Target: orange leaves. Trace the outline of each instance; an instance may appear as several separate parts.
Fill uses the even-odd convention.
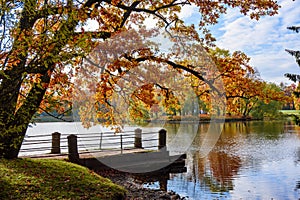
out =
[[[131,98],[133,99],[140,100],[146,104],[147,105],[151,107],[152,105],[156,103],[155,99],[153,98],[155,97],[154,90],[154,85],[153,83],[149,83],[144,85],[143,85],[132,93]]]
[[[108,6],[110,7],[101,7],[99,10],[99,15],[96,17],[95,15],[95,19],[98,21],[101,28],[105,28],[105,30],[113,31],[119,27],[122,21],[123,12],[122,10],[115,7],[114,7]]]
[[[255,104],[258,99],[269,101],[269,98],[267,98],[264,91],[267,85],[256,77],[255,71],[248,63],[249,59],[244,53],[240,52],[234,52],[232,55],[227,51],[216,48],[216,49],[210,51],[210,52],[220,71],[223,81],[226,92],[227,102],[227,112],[234,114],[241,115],[249,114],[248,113]]]
[[[230,7],[237,7],[245,14],[249,14],[253,18],[268,14],[275,14],[279,6],[272,0],[235,1],[219,0],[215,1],[207,0],[200,1],[196,0],[186,1],[172,0],[130,1],[113,0],[96,3],[87,0],[84,4],[67,1],[55,1],[48,5],[44,5],[44,1],[37,1],[33,6],[24,3],[24,6],[34,7],[29,11],[30,20],[34,19],[31,26],[26,24],[25,28],[13,27],[10,31],[15,48],[8,59],[4,53],[0,53],[0,64],[7,60],[2,70],[22,68],[26,80],[22,86],[21,92],[25,96],[32,84],[36,84],[40,87],[48,89],[42,106],[55,108],[60,112],[65,112],[70,105],[70,100],[75,89],[74,99],[87,109],[80,108],[84,120],[103,118],[105,122],[110,121],[114,124],[121,122],[124,115],[111,108],[118,106],[128,109],[129,105],[136,105],[144,111],[159,103],[164,106],[176,111],[180,109],[179,101],[185,96],[176,96],[171,90],[176,91],[185,90],[182,85],[186,82],[190,82],[198,95],[211,89],[205,84],[205,78],[214,83],[218,70],[213,69],[210,58],[202,53],[206,49],[198,45],[204,41],[210,44],[215,40],[206,27],[201,27],[205,38],[201,39],[194,25],[186,25],[178,16],[181,8],[190,4],[196,5],[199,9],[201,26],[205,26],[217,23],[219,17]],[[248,78],[254,74],[253,68],[248,65],[249,59],[245,54],[238,52],[232,54],[221,52],[215,52],[213,58],[224,79],[228,95],[248,97],[257,93],[249,89],[256,83]],[[160,30],[146,30],[144,22],[150,15],[157,20],[157,28],[166,28],[172,35],[167,39],[175,45],[162,50],[154,37],[161,34]],[[91,31],[83,25],[94,19],[97,27],[91,27]],[[48,72],[51,77],[50,83],[42,80],[43,75],[47,75]],[[208,101],[213,97],[203,93],[202,98]],[[86,115],[93,109],[97,112],[90,118]],[[174,74],[181,74],[184,78],[177,80]],[[81,67],[76,66],[82,63],[82,56],[87,59]],[[123,98],[124,102],[118,102],[119,98]],[[135,23],[140,29],[136,31]],[[93,53],[87,54],[94,49]]]
[[[43,19],[39,19],[35,24],[35,30],[39,35],[41,33],[46,29],[45,24],[45,20]]]
[[[213,1],[207,0],[203,1],[193,0],[193,1],[196,5],[200,7],[200,11],[204,17],[204,22],[212,23],[216,22],[218,18],[220,13],[225,13],[229,6],[230,7],[237,7],[239,8],[241,13],[245,15],[249,14],[250,18],[258,19],[262,16],[267,15],[272,15],[277,14],[279,7],[277,1],[269,0],[261,0],[245,1],[241,0],[235,1],[221,1],[223,0]]]
[[[55,111],[60,114],[61,114],[71,109],[71,104],[72,104],[71,100],[73,96],[73,85],[70,81],[70,74],[60,71],[64,69],[61,69],[58,68],[51,74],[49,70],[48,72],[51,77],[51,80],[49,84],[41,82],[41,87],[43,87],[47,88],[43,101],[41,103],[40,107],[44,110],[51,111]]]
[[[117,5],[122,1],[120,0],[112,0],[111,3],[113,5]]]

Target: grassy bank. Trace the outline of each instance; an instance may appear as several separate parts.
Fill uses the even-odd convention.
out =
[[[279,110],[279,112],[283,113],[285,115],[300,115],[300,110]]]
[[[121,187],[114,184],[108,179],[106,179],[83,167],[65,161],[46,159],[20,159],[10,160],[0,159],[0,197],[4,199],[73,199],[125,199],[126,190]]]

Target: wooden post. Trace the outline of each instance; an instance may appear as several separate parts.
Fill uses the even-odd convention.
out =
[[[103,132],[101,132],[100,139],[100,145],[99,146],[101,151],[102,147],[102,143],[103,137]]]
[[[55,133],[52,133],[52,143],[51,154],[59,154],[61,153],[60,146],[60,139],[61,133],[57,132],[53,132]]]
[[[122,134],[120,134],[120,138],[121,150],[121,154],[123,154],[123,141]]]
[[[142,129],[136,128],[138,129],[135,129],[134,133],[135,131],[135,134],[134,147],[137,148],[142,148]]]
[[[170,176],[169,172],[167,172],[162,174],[161,173],[159,180],[159,184],[160,190],[165,191],[167,191],[167,183],[170,178]]]
[[[161,129],[159,132],[159,143],[158,147],[160,151],[161,149],[166,148],[166,139],[167,133],[166,135],[167,131],[165,129]]]
[[[72,134],[67,137],[68,141],[68,153],[69,151],[68,156],[69,160],[74,163],[79,163],[79,157],[77,141],[77,136]]]

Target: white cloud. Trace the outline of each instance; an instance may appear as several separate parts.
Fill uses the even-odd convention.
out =
[[[155,28],[158,21],[158,20],[153,17],[153,16],[149,16],[145,18],[144,23],[148,29],[150,29]]]
[[[178,15],[179,18],[184,20],[185,19],[189,18],[194,14],[196,14],[198,9],[197,6],[193,5],[187,5],[183,7],[182,8],[179,14]]]
[[[262,17],[259,21],[251,20],[246,16],[241,15],[237,9],[230,10],[227,15],[224,16],[220,22],[219,29],[212,31],[218,36],[217,41],[217,45],[222,48],[228,49],[232,51],[239,50],[244,51],[247,55],[251,57],[251,64],[259,70],[263,79],[267,81],[274,82],[289,82],[284,76],[285,73],[300,73],[300,69],[295,62],[294,58],[283,50],[287,48],[289,49],[300,50],[300,35],[286,29],[287,26],[300,25],[300,9],[299,11],[300,2],[281,0],[280,3],[282,7],[279,11],[278,15],[270,17],[271,16]]]
[[[86,30],[84,31],[96,31],[99,27],[99,25],[97,21],[95,20],[90,20],[90,19],[85,23],[87,24],[82,27],[83,28]]]
[[[282,18],[282,23],[287,26],[291,24],[298,23],[299,25],[299,13],[300,15],[299,6],[300,6],[299,1],[293,1],[281,0],[280,3],[280,4],[282,7],[280,10],[279,17]]]

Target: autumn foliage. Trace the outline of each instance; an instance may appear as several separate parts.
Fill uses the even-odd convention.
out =
[[[37,111],[44,112],[55,110],[60,114],[59,119],[71,108],[73,98],[81,105],[80,112],[85,113],[97,111],[93,118],[98,115],[110,120],[114,123],[119,123],[119,120],[113,120],[116,111],[110,101],[111,96],[116,87],[110,85],[121,80],[122,74],[138,66],[142,66],[149,62],[155,68],[166,68],[188,76],[192,75],[210,86],[210,90],[221,96],[216,87],[211,81],[207,81],[200,68],[189,61],[187,56],[182,56],[183,46],[189,47],[193,45],[198,48],[204,45],[211,46],[214,40],[208,29],[208,25],[216,24],[220,16],[229,9],[235,7],[250,18],[257,19],[264,15],[273,15],[277,13],[279,7],[276,1],[270,0],[235,1],[185,0],[120,0],[52,1],[28,0],[16,1],[2,0],[0,4],[0,133],[0,157],[12,158],[16,157],[29,124]],[[107,54],[104,49],[101,54],[114,61],[99,57],[97,67],[85,64],[91,51],[104,44],[110,49],[110,39],[133,29],[138,31],[129,33],[137,35],[135,44],[125,39],[115,46],[120,50],[116,53]],[[148,47],[152,40],[143,41],[147,34],[160,34],[163,29],[174,43],[182,46],[175,45],[169,55],[164,55],[159,46],[152,44]],[[201,16],[199,23],[200,31],[195,30],[195,25],[187,25],[178,16],[181,8],[190,5],[197,7]],[[80,84],[73,78],[80,73],[84,78],[97,81],[93,86],[83,82],[82,90],[75,92],[74,84]],[[139,30],[145,29],[145,19],[150,17],[155,18],[156,30],[152,32],[143,31],[144,37]],[[138,87],[134,93],[136,98],[142,98],[142,91],[151,96],[155,96],[149,85]],[[84,26],[92,20],[96,28],[89,30]],[[172,94],[166,88],[160,87],[161,91],[165,92],[166,96]],[[99,104],[89,104],[88,98],[94,98]],[[151,105],[154,101],[143,98],[142,102]],[[99,69],[99,65],[103,73],[92,72],[93,67]],[[82,120],[90,120],[91,116],[85,115]],[[88,95],[91,86],[95,95]],[[153,74],[162,72],[153,70]]]

